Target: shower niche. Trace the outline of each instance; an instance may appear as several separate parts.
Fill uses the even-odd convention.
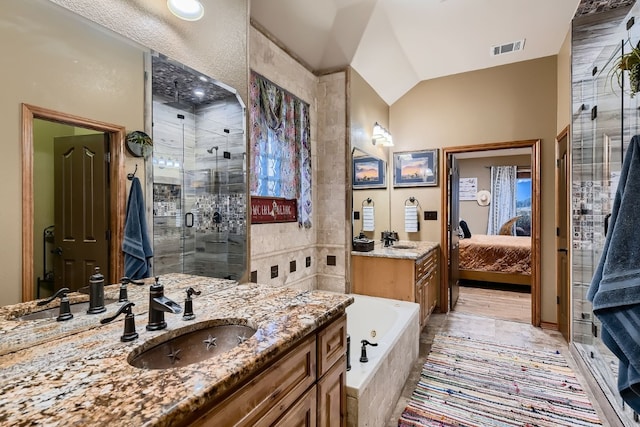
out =
[[[154,53],[151,57],[152,80],[153,154],[153,207],[154,275],[176,272],[212,277],[240,280],[246,268],[246,252],[247,220],[245,106],[235,90],[177,62]]]

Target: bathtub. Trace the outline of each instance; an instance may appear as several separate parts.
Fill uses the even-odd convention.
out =
[[[377,427],[385,425],[394,408],[418,354],[420,329],[419,324],[419,304],[389,299],[353,294],[354,303],[347,307],[347,333],[350,338],[350,362],[351,368],[347,373],[347,427]],[[360,363],[362,339],[379,345],[366,347],[368,362]]]

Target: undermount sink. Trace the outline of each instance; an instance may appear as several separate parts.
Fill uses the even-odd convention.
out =
[[[394,249],[416,249],[416,246],[410,245],[394,245],[389,247],[389,248]]]
[[[60,307],[54,307],[46,309],[32,312],[15,318],[14,320],[25,321],[31,320],[46,319],[55,318],[59,315]],[[70,304],[70,310],[72,314],[86,312],[89,307],[89,302],[88,301],[84,302],[81,302]],[[116,302],[118,299],[105,299],[104,302],[105,305]]]
[[[162,335],[156,340],[151,340],[131,353],[128,360],[129,364],[135,367],[143,369],[162,369],[182,367],[202,361],[230,350],[243,343],[256,333],[256,329],[243,323],[245,321],[234,319],[230,319],[203,322],[186,327],[181,330],[168,332],[164,335],[172,335],[169,339],[162,340]]]

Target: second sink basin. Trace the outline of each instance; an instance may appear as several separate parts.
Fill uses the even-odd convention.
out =
[[[415,249],[416,247],[417,246],[409,245],[393,245],[389,247],[392,249]]]
[[[15,320],[25,321],[32,320],[43,319],[56,318],[59,314],[59,307],[55,307],[29,313],[15,318]],[[70,304],[70,310],[73,314],[85,312],[89,309],[89,301],[86,302],[81,302]],[[106,305],[118,301],[115,299],[105,299],[104,304]]]
[[[130,365],[143,369],[162,369],[183,367],[223,353],[241,344],[255,334],[256,329],[248,325],[244,321],[236,319],[225,319],[205,322],[188,326],[180,330],[167,332],[171,336],[163,340],[162,336],[148,342],[131,353],[128,360]]]

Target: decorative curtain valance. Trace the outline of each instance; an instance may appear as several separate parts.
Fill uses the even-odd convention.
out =
[[[250,81],[250,135],[251,157],[250,176],[250,192],[252,196],[280,197],[298,200],[298,225],[310,229],[312,208],[311,191],[311,159],[309,105],[255,72],[251,72]]]

